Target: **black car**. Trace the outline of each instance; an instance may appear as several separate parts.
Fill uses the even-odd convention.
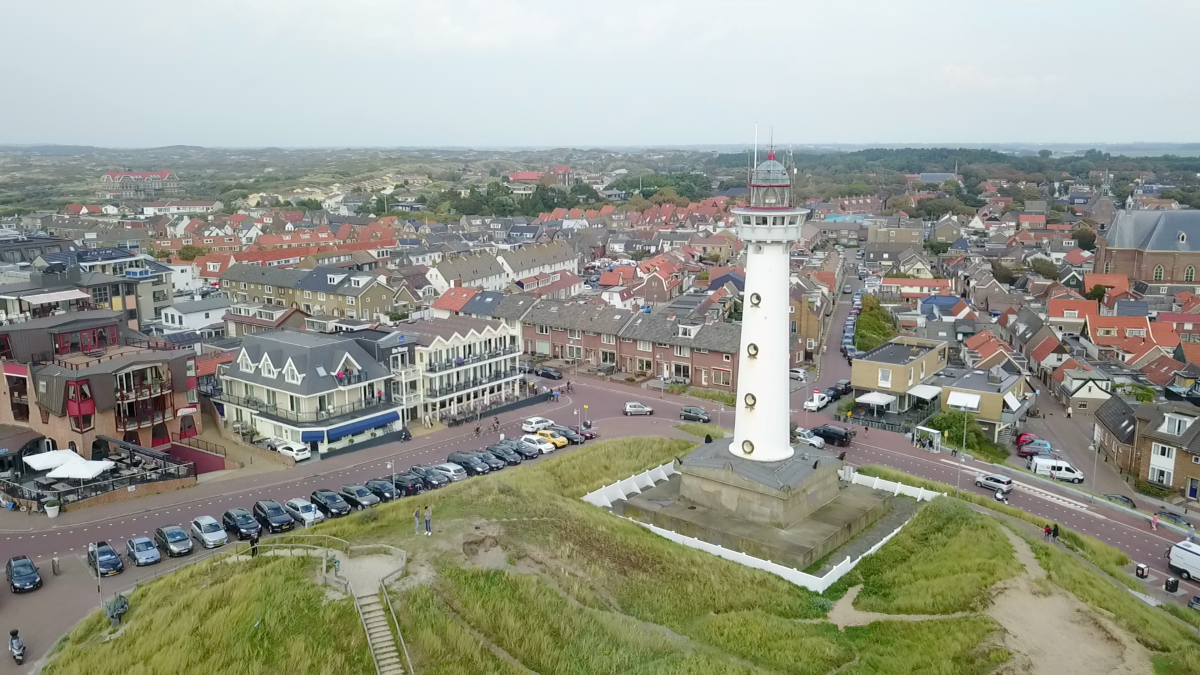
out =
[[[350,513],[351,509],[344,499],[340,496],[335,491],[327,489],[320,489],[311,493],[310,500],[327,518],[339,517],[344,516]]]
[[[381,501],[379,497],[373,493],[363,485],[345,485],[339,490],[338,494],[353,508],[360,511],[366,508],[377,506]]]
[[[466,471],[468,475],[484,475],[490,472],[490,467],[479,458],[470,453],[460,451],[449,454],[445,461],[461,466]]]
[[[113,576],[124,571],[124,566],[119,554],[106,542],[102,541],[89,545],[87,556],[89,568],[100,576]]]
[[[1136,510],[1137,507],[1135,502],[1127,496],[1119,494],[1109,494],[1104,496],[1110,500],[1120,504],[1128,508]]]
[[[428,466],[419,465],[415,465],[409,469],[408,473],[421,479],[427,489],[436,489],[449,484],[450,480],[446,475]]]
[[[709,414],[702,408],[694,406],[682,406],[680,413],[680,420],[708,423],[712,420]]]
[[[222,525],[226,531],[236,536],[239,540],[248,539],[253,535],[261,532],[262,527],[248,510],[241,508],[234,508],[225,512],[222,519]]]
[[[507,447],[518,454],[524,459],[534,459],[540,456],[541,452],[538,448],[533,446],[518,439],[507,439],[496,444]]]
[[[398,493],[394,485],[391,483],[390,478],[382,478],[368,481],[363,485],[383,502],[387,502],[397,498]]]
[[[257,501],[253,509],[253,515],[266,531],[274,533],[288,531],[294,528],[295,522],[291,515],[286,512],[280,504],[273,500]]]
[[[584,436],[574,431],[568,427],[563,426],[554,425],[547,428],[566,438],[570,444],[583,444],[586,440]]]
[[[520,464],[523,460],[522,456],[507,445],[495,444],[487,447],[484,451],[489,453],[511,466]]]
[[[27,556],[17,556],[10,559],[6,565],[6,576],[10,589],[14,593],[27,592],[42,587],[42,580],[37,568]]]
[[[520,362],[518,367],[519,373],[533,373],[533,367],[531,363],[527,362]]]
[[[851,393],[853,389],[852,385],[850,380],[839,380],[832,386],[838,389],[841,395],[845,395]]]
[[[823,392],[825,396],[827,396],[831,402],[837,400],[842,396],[842,392],[838,388],[834,387],[829,387]]]
[[[395,493],[402,497],[407,496],[413,496],[423,494],[426,490],[426,482],[422,477],[412,473],[406,473],[402,474],[398,474],[392,479]]]
[[[479,450],[468,453],[474,455],[481,461],[488,466],[490,471],[497,471],[506,468],[507,464],[506,460],[498,457],[491,453],[484,450]]]
[[[1180,515],[1161,508],[1155,515],[1161,520],[1167,521],[1185,529],[1190,527],[1191,525],[1187,520]]]
[[[562,373],[556,369],[548,366],[538,366],[533,371],[533,375],[544,377],[549,379],[558,380],[563,379]]]
[[[827,444],[841,446],[848,446],[855,435],[856,432],[842,427],[830,424],[825,424],[811,429],[811,432],[825,440]]]

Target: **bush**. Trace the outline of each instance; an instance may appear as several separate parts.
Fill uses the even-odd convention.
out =
[[[687,391],[688,385],[676,383],[669,385],[668,389],[672,394],[681,395]]]
[[[48,507],[57,507],[61,506],[61,502],[58,500],[51,500],[47,502],[46,502],[45,506]]]
[[[367,509],[358,513],[357,517],[360,522],[366,524],[372,523],[376,521],[380,518],[379,512],[375,509]]]
[[[692,387],[687,390],[688,395],[694,397],[717,402],[731,407],[736,406],[736,394],[732,392],[728,392]]]
[[[1166,499],[1176,494],[1172,489],[1142,480],[1136,479],[1133,487],[1140,493],[1160,499]]]

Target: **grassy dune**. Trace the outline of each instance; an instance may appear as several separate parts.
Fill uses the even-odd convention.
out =
[[[709,423],[690,422],[678,424],[675,428],[684,432],[702,439],[707,435],[711,435],[714,440],[721,439],[732,434],[733,430]]]

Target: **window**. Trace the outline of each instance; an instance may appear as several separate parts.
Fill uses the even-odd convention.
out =
[[[321,301],[325,301],[326,299],[326,294],[322,292],[318,292],[318,300]]]
[[[1085,401],[1082,401],[1078,402],[1077,407],[1079,410],[1083,410],[1087,409],[1087,402]]]
[[[270,361],[265,359],[261,367],[261,374],[265,377],[269,378],[274,379],[276,375],[276,370],[270,362]]]
[[[1162,266],[1156,266],[1153,272],[1153,281],[1159,282],[1163,280],[1164,276],[1164,270]]]
[[[311,299],[312,295],[311,291],[304,291],[302,296],[306,299]]]
[[[1173,478],[1173,472],[1165,469],[1151,467],[1149,474],[1150,481],[1166,486],[1171,487]]]
[[[1167,459],[1174,459],[1175,448],[1157,443],[1152,443],[1152,451],[1153,455]]]
[[[567,345],[567,358],[572,359],[583,359],[583,349],[581,346],[573,345]]]
[[[810,351],[814,350],[816,346],[816,340],[813,338],[807,338],[806,349]]]
[[[284,377],[286,382],[297,385],[301,383],[301,378],[297,370],[291,362],[289,361],[284,370]]]
[[[644,340],[637,340],[637,350],[647,352],[652,351],[652,347],[651,342]]]
[[[690,338],[694,337],[696,327],[692,326],[679,325],[678,330],[679,337],[686,338]]]
[[[1064,310],[1064,318],[1078,318],[1078,310]]]
[[[264,286],[264,292],[267,293],[273,293],[273,287],[269,285]]]
[[[573,340],[582,339],[582,332],[577,329],[568,329],[568,338]]]
[[[613,334],[601,334],[601,344],[611,345],[615,344],[616,340],[616,336]]]
[[[731,355],[729,354],[723,354],[723,361],[728,362],[732,361],[731,360]]]
[[[638,358],[636,361],[636,368],[637,372],[651,372],[653,367],[652,360],[644,358]]]
[[[878,386],[890,388],[892,379],[890,369],[878,369]]]
[[[246,372],[254,372],[254,366],[248,356],[243,352],[238,362],[239,366],[239,370]]]
[[[83,432],[88,431],[94,428],[94,415],[90,414],[75,416],[70,417],[70,425],[72,430],[78,432]]]
[[[1165,414],[1163,426],[1161,430],[1173,435],[1178,436],[1182,435],[1189,427],[1193,420],[1187,417],[1170,414]]]
[[[548,335],[550,332],[550,327],[547,325],[537,325],[536,332],[540,335]]]
[[[1186,234],[1181,232],[1178,236],[1178,240],[1180,243],[1184,243],[1188,240]]]
[[[689,347],[677,345],[674,348],[674,352],[675,356],[680,357],[690,357],[691,351]]]
[[[349,306],[354,306],[357,299],[352,296],[345,296],[345,304]]]
[[[1195,276],[1195,270],[1193,266],[1189,266],[1185,269],[1184,276],[1184,281],[1188,283],[1193,283]]]
[[[712,380],[714,385],[721,386],[730,386],[732,379],[730,370],[717,369],[715,367],[712,371]]]

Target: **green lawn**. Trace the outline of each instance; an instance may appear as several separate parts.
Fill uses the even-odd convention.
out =
[[[698,423],[684,423],[678,424],[675,428],[696,437],[703,439],[706,435],[710,435],[715,440],[724,438],[729,435],[732,435],[732,430],[712,424]]]

